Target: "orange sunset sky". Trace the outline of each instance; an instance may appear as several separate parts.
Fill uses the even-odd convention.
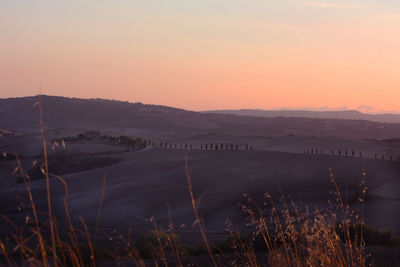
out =
[[[43,1],[21,0],[15,1],[5,0],[0,2],[0,98],[44,94],[89,98],[95,97],[165,105],[195,110],[251,108],[273,109],[277,108],[356,109],[367,112],[400,112],[400,0],[348,0],[342,1],[262,0],[148,0],[144,1],[126,0]]]

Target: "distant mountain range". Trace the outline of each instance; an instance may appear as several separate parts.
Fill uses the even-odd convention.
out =
[[[400,123],[400,114],[370,114],[364,113],[354,110],[332,111],[319,111],[297,110],[272,110],[250,109],[241,109],[239,110],[217,110],[205,111],[205,113],[229,114],[233,115],[246,116],[251,116],[271,118],[275,117],[298,118],[307,118],[330,119],[360,120],[365,120],[369,121],[387,123]]]

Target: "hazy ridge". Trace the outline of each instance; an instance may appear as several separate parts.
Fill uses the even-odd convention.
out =
[[[355,110],[329,111],[321,111],[299,110],[273,110],[251,109],[241,109],[237,110],[215,110],[205,111],[205,113],[230,114],[238,115],[243,116],[247,116],[268,117],[268,118],[275,117],[308,118],[331,119],[359,120],[366,120],[375,122],[390,123],[400,123],[400,114],[373,114],[363,113],[359,111]]]

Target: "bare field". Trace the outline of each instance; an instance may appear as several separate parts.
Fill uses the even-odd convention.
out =
[[[262,203],[264,193],[268,192],[276,198],[283,194],[291,196],[296,202],[303,205],[325,207],[328,200],[333,198],[328,192],[333,188],[330,183],[328,170],[333,168],[337,181],[350,204],[357,199],[363,168],[367,173],[367,180],[371,197],[366,203],[366,217],[368,223],[377,227],[392,227],[396,233],[400,232],[397,222],[398,216],[395,211],[399,206],[398,200],[390,198],[390,194],[381,189],[389,183],[394,190],[400,171],[400,164],[396,162],[327,156],[308,155],[278,152],[236,152],[188,151],[152,149],[144,152],[133,152],[117,154],[123,161],[103,168],[63,175],[69,189],[68,199],[72,215],[83,216],[89,224],[95,222],[103,175],[107,175],[107,180],[101,225],[107,228],[120,228],[146,229],[144,220],[140,217],[148,218],[153,217],[165,222],[167,218],[167,203],[171,206],[176,224],[192,225],[193,217],[187,185],[185,170],[184,153],[188,155],[195,194],[201,198],[200,210],[209,230],[213,232],[223,232],[226,217],[231,217],[236,224],[243,224],[242,212],[238,206],[244,192]],[[23,195],[24,185],[14,185],[1,189],[1,209],[18,210],[14,195],[18,192]],[[63,217],[64,186],[56,178],[51,179],[53,202],[57,206],[56,213]],[[33,181],[31,185],[41,209],[46,209],[45,181]],[[374,215],[376,211],[387,214],[384,220]],[[5,166],[11,167],[9,163],[1,163]],[[13,180],[12,176],[8,175],[6,179]]]

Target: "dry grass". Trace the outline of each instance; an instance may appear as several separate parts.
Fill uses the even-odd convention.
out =
[[[334,193],[338,200],[337,206],[339,214],[332,210],[322,212],[316,209],[311,213],[308,208],[302,210],[298,208],[292,200],[287,200],[283,196],[280,205],[282,208],[278,209],[272,198],[266,193],[263,207],[259,208],[250,196],[245,195],[247,203],[242,205],[242,209],[248,216],[249,220],[248,225],[253,226],[255,230],[253,240],[255,240],[256,236],[261,236],[269,253],[269,257],[268,262],[270,266],[366,266],[365,245],[362,238],[362,232],[356,234],[356,238],[351,238],[350,230],[350,226],[352,222],[349,218],[351,213],[350,208],[344,204],[338,187],[334,178],[333,172],[331,170],[331,180],[336,189]],[[334,227],[339,222],[339,229],[343,228],[344,238],[340,237],[338,229]],[[256,262],[253,266],[260,266],[261,264]],[[362,217],[359,222],[363,225]]]
[[[224,249],[220,246],[213,246],[209,244],[204,223],[197,210],[198,206],[193,191],[188,159],[185,155],[188,187],[195,220],[194,225],[198,226],[201,234],[205,254],[209,256],[208,265],[213,266],[291,266],[295,267],[306,266],[366,266],[367,258],[363,236],[364,225],[362,214],[354,220],[348,206],[344,203],[339,187],[331,170],[330,175],[336,201],[336,209],[323,211],[298,208],[292,200],[282,197],[278,207],[272,198],[266,193],[264,203],[260,206],[249,196],[245,194],[245,201],[241,206],[248,219],[249,233],[243,234],[228,220],[227,226],[231,236]],[[96,266],[101,260],[103,248],[97,244],[99,222],[106,188],[106,176],[103,180],[102,193],[100,197],[95,230],[91,231],[82,218],[79,226],[73,225],[68,206],[68,185],[62,178],[51,174],[48,169],[47,148],[43,123],[43,113],[40,96],[39,98],[40,123],[44,157],[41,169],[46,180],[47,198],[47,220],[40,220],[31,189],[29,176],[24,172],[20,159],[16,153],[17,168],[25,184],[29,202],[26,224],[21,226],[8,221],[13,230],[8,236],[0,239],[1,263],[11,266],[27,265],[38,266]],[[149,220],[155,230],[139,242],[132,239],[131,231],[125,236],[119,235],[115,249],[108,249],[107,253],[116,265],[135,266],[183,266],[189,264],[194,253],[180,242],[175,230],[169,206],[168,205],[169,225],[165,229],[159,225],[153,217]],[[64,183],[65,189],[64,207],[67,220],[65,229],[59,226],[52,212],[50,184],[52,175]],[[363,203],[366,190],[364,172],[361,184],[360,202]],[[355,221],[361,225],[355,233],[352,225]]]

